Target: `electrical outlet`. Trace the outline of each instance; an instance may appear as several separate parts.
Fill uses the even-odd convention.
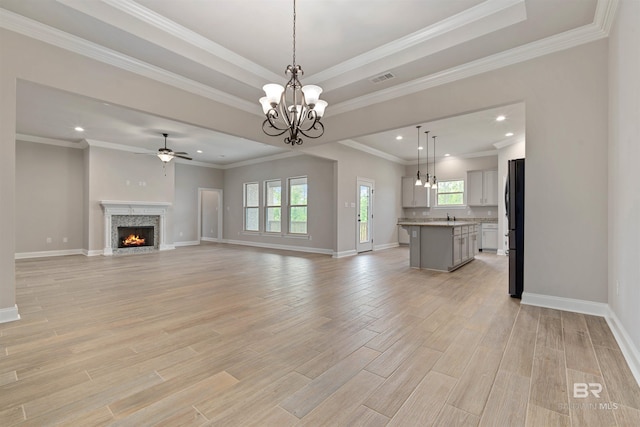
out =
[[[616,281],[616,296],[619,296],[619,281]]]
[[[63,237],[62,241],[64,242],[62,243],[67,243],[68,242],[68,238],[67,237]]]
[[[183,236],[183,232],[179,232],[179,236],[182,237]]]
[[[492,215],[492,211],[490,209],[488,212],[489,217],[490,216]]]
[[[427,215],[427,211],[422,211],[422,215],[425,216]]]
[[[52,243],[52,239],[51,237],[47,237],[46,239],[46,243]]]

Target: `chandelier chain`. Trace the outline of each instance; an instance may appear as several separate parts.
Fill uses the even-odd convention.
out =
[[[296,62],[296,1],[294,0],[293,3],[293,67],[295,70]]]

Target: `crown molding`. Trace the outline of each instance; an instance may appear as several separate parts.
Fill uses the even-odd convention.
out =
[[[194,47],[199,50],[199,54],[187,55],[191,60],[235,79],[242,75],[242,79],[248,84],[261,86],[266,81],[276,81],[282,77],[199,34],[131,0],[102,0],[102,2],[120,13],[124,13],[138,22],[136,26],[128,19],[114,20],[112,10],[101,8],[87,2],[79,2],[71,0],[56,0],[70,8],[77,10],[96,19],[160,46],[166,45],[167,43],[150,34],[141,23],[146,24],[173,38],[181,41],[187,44],[185,51],[190,47]],[[185,56],[174,47],[173,52]],[[206,52],[210,57],[203,56],[202,51]],[[211,63],[212,57],[215,63]]]
[[[326,91],[335,89],[362,80],[362,73],[353,73],[377,62],[377,66],[368,67],[369,75],[375,75],[391,67],[405,64],[414,60],[412,56],[398,55],[407,49],[431,42],[422,55],[429,55],[514,24],[526,20],[526,8],[523,0],[488,0],[480,4],[429,26],[319,72],[308,76],[307,80],[321,84]],[[436,44],[434,40],[444,36],[447,37]]]
[[[498,150],[517,143],[522,141],[521,140],[521,139],[514,138],[510,138],[494,143],[493,146]]]
[[[88,144],[83,140],[79,142],[74,142],[65,140],[61,140],[52,138],[48,138],[31,135],[23,134],[16,134],[16,141],[21,141],[37,143],[58,146],[67,148],[82,149],[87,148]]]
[[[299,156],[306,153],[291,150],[286,152],[269,156],[262,157],[260,158],[247,160],[226,165],[220,166],[219,169],[229,169],[257,164],[272,161],[284,159]]]
[[[191,166],[196,166],[209,168],[216,169],[224,169],[223,166],[216,164],[208,163],[199,161],[182,159],[180,158],[174,157],[173,161],[176,163],[183,164]]]
[[[407,165],[407,161],[403,159],[384,152],[349,139],[349,140],[338,141],[341,144],[360,151],[391,161],[398,164]]]
[[[598,0],[593,23],[572,30],[445,70],[411,81],[333,105],[327,111],[326,117],[336,115],[390,100],[518,63],[601,39],[607,37],[614,21],[618,0]],[[250,102],[211,87],[114,51],[1,8],[0,9],[0,27],[10,30],[96,60],[175,87],[258,116],[263,116],[257,103]],[[117,4],[122,7],[131,7],[134,3],[128,0],[108,0],[112,5]],[[497,0],[488,2],[490,6],[500,3],[506,6],[516,4],[517,0]],[[347,61],[339,66],[351,67],[358,66]],[[368,53],[378,58],[381,53]],[[426,37],[422,34],[414,37]]]
[[[619,0],[598,0],[597,4],[593,23],[599,28],[608,36],[610,32],[612,26],[615,20],[616,13]]]
[[[85,140],[89,147],[97,147],[110,149],[129,152],[135,153],[139,153],[142,151],[148,151],[148,154],[155,154],[155,152],[149,151],[143,148],[114,143],[103,141],[91,139],[87,139]],[[146,152],[141,154],[147,154]]]
[[[256,115],[262,115],[258,105],[244,100],[211,87],[128,56],[73,35],[56,29],[7,10],[0,8],[0,27],[64,49],[107,64],[178,88],[186,91]]]
[[[417,91],[421,91],[508,66],[605,38],[608,34],[594,24],[589,24],[572,30],[496,54],[411,81],[333,105],[326,115],[328,116],[340,114],[379,103],[385,102],[399,97],[413,94]]]

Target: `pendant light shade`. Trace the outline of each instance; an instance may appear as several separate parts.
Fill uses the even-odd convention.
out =
[[[418,140],[417,138],[418,144],[418,163],[417,178],[415,184],[415,186],[422,186],[423,184],[420,175],[420,169],[419,171],[420,163],[420,155],[419,157],[420,149],[420,145],[419,141],[420,135],[420,131],[418,130],[422,127],[420,125],[416,126],[416,127],[418,131]]]

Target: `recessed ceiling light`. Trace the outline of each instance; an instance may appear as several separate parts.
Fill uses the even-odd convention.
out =
[[[514,135],[514,133],[510,132],[509,132],[505,134],[506,137],[510,137]]]
[[[78,126],[74,128],[75,131],[80,132],[84,132],[84,128],[83,128],[79,126]]]
[[[396,135],[396,140],[401,140],[404,138],[400,135],[398,135],[397,137]]]
[[[496,120],[497,121],[503,121],[507,118],[503,115],[501,115],[497,117]]]
[[[447,153],[443,155],[446,157],[451,156],[449,155],[451,154]]]
[[[423,147],[421,146],[418,147],[419,150],[423,150]]]
[[[201,153],[200,154],[204,152],[201,150],[197,150],[197,153]]]

